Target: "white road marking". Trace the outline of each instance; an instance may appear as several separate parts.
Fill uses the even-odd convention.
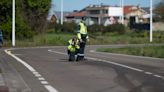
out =
[[[33,72],[37,71],[31,66],[24,61],[19,58],[13,54],[12,55],[11,51],[9,51],[5,50],[6,53],[14,58],[19,62],[22,64],[28,69],[32,72]]]
[[[90,50],[90,52],[96,52],[94,50]]]
[[[42,81],[46,79],[42,77],[40,77],[39,76],[38,80]]]
[[[162,78],[162,76],[158,75],[154,75],[155,77]]]
[[[86,57],[87,59],[100,61],[108,63],[119,66],[133,70],[140,72],[143,72],[143,70],[132,67],[125,65],[114,62],[109,61],[101,59],[89,57]],[[64,53],[55,51],[49,50],[47,51],[52,52],[60,54],[67,55]]]
[[[144,72],[145,71],[143,70],[129,66],[122,64],[110,61],[96,58],[88,57],[86,57],[87,59],[99,61],[108,63],[118,66],[122,67],[136,71],[141,72],[143,72],[146,74],[152,75],[154,73],[149,72]],[[56,51],[53,51],[49,49],[48,51],[51,52],[64,55],[66,55],[68,54]],[[164,77],[159,75],[154,75],[152,76],[157,77],[163,79],[164,79]]]
[[[156,60],[164,60],[163,58],[158,58],[145,56],[141,56],[129,55],[125,54],[113,53],[102,52],[98,52],[94,50],[90,50],[91,53],[96,53],[107,54],[105,55],[109,54],[108,55],[112,54],[113,55],[126,56],[134,57],[139,58],[151,59]]]
[[[41,74],[35,74],[36,77],[41,77]]]
[[[46,85],[44,84],[48,84],[48,82],[46,81],[41,81],[41,84]]]
[[[33,74],[40,74],[36,71],[34,71]]]
[[[59,92],[51,86],[49,85],[45,85],[44,87],[50,92]]]
[[[9,54],[7,55],[11,56],[16,59],[16,60],[22,64],[28,69],[35,75],[36,75],[37,78],[41,76],[39,73],[40,72],[38,72],[30,65],[16,56],[15,55],[10,52],[12,51],[8,51],[7,49],[5,50],[6,54]],[[46,86],[48,85],[45,85],[49,83],[46,81],[40,81],[49,92],[58,92],[55,88],[50,85]]]
[[[145,74],[152,75],[154,73],[149,72],[145,72]]]

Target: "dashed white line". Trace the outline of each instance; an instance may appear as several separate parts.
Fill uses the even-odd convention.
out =
[[[51,86],[49,85],[45,85],[44,87],[50,92],[59,92]]]
[[[36,77],[41,77],[41,74],[35,74]]]
[[[155,77],[162,78],[162,76],[158,75],[154,75]]]
[[[42,81],[46,79],[42,77],[40,77],[39,76],[38,80]]]
[[[152,75],[154,73],[149,72],[145,72],[145,74]]]
[[[34,71],[33,74],[40,74],[36,71]]]
[[[48,82],[46,81],[41,81],[41,84],[46,85],[44,84],[48,84]]]
[[[22,64],[28,69],[39,79],[41,76],[39,73],[40,72],[38,72],[30,65],[16,56],[15,55],[10,52],[12,51],[8,51],[6,48],[5,52],[9,55],[16,59],[16,60]],[[50,92],[58,92],[55,88],[50,85],[46,85],[49,83],[46,81],[44,81],[40,80],[41,84],[43,84],[46,89]],[[42,78],[43,80],[43,77]]]

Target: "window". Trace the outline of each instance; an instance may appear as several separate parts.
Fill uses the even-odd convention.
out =
[[[100,14],[100,10],[90,10],[89,13],[92,14]]]

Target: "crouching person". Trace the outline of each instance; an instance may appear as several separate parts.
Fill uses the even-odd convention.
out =
[[[76,60],[77,62],[77,55],[79,52],[80,46],[79,48],[78,39],[75,37],[71,39],[67,42],[69,43],[67,50],[69,58],[69,61],[75,61]]]

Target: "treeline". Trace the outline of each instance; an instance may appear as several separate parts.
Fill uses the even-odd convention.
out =
[[[154,21],[157,21],[164,22],[164,13],[163,15],[164,11],[164,1],[162,0],[160,0],[162,1],[158,3],[155,7],[154,12],[153,10],[154,14],[155,12]]]
[[[45,30],[46,26],[46,22],[45,22],[47,17],[49,8],[50,8],[51,0],[16,0],[16,39],[32,38],[34,34],[42,33]],[[3,35],[4,39],[10,40],[11,39],[12,23],[12,0],[1,0],[0,3],[0,28],[3,32]]]

